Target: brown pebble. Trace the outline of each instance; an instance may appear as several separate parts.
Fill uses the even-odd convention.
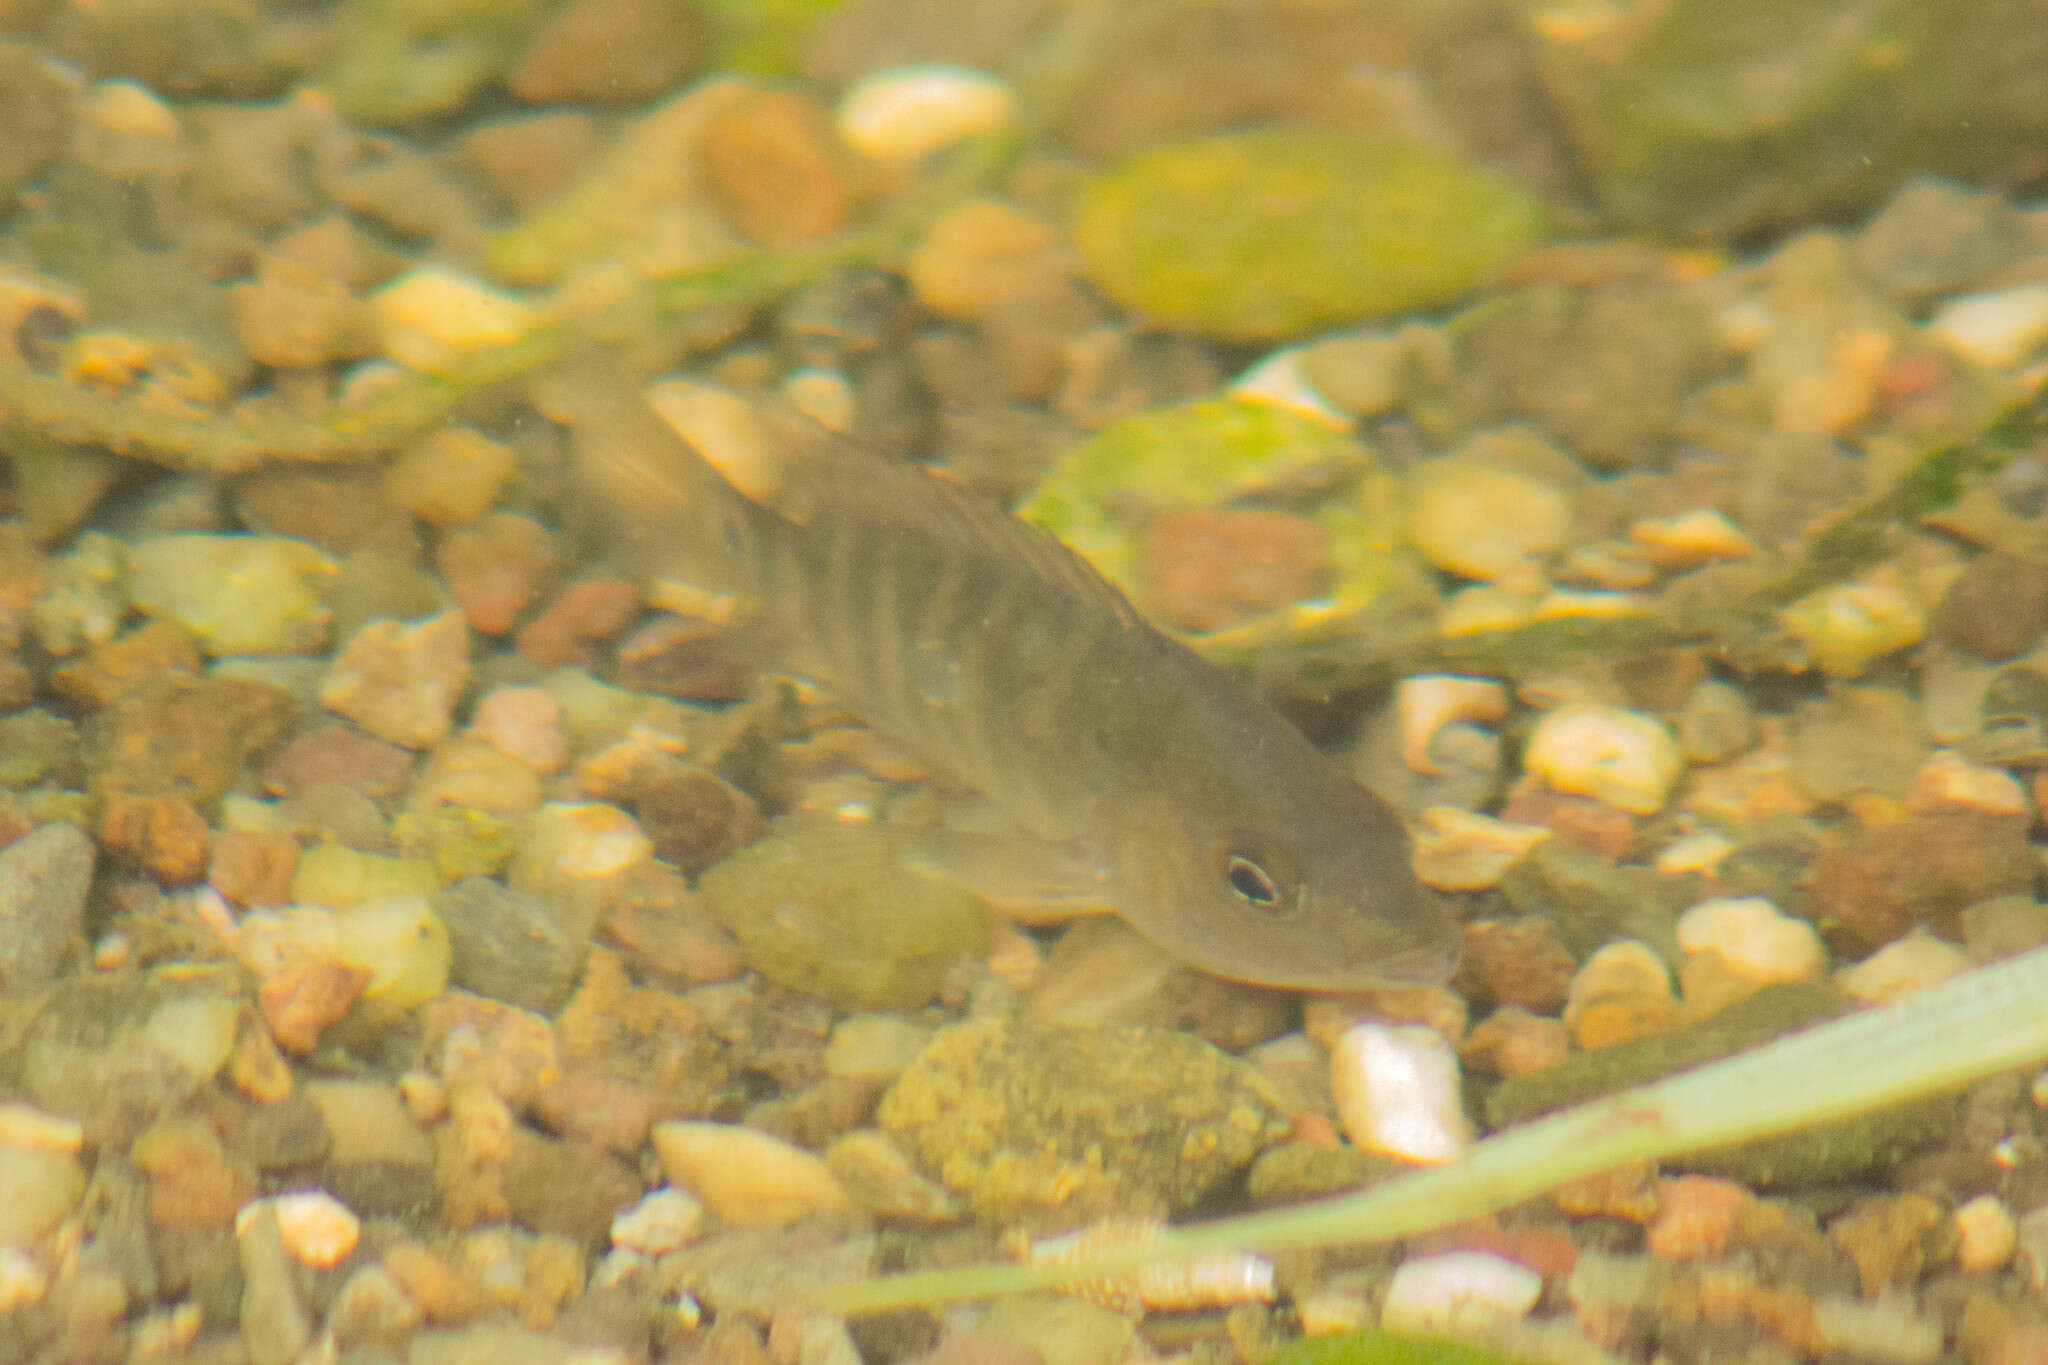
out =
[[[457,1270],[444,1256],[418,1243],[404,1242],[385,1249],[382,1266],[431,1322],[441,1326],[457,1325],[479,1316],[486,1308],[484,1289],[475,1279]]]
[[[1908,1193],[1867,1199],[1828,1225],[1828,1240],[1855,1263],[1863,1296],[1873,1298],[1887,1290],[1898,1290],[1917,1282],[1925,1268],[1950,1254],[1945,1240],[1951,1233],[1951,1223],[1940,1203],[1924,1194]]]
[[[702,43],[702,21],[696,6],[686,0],[569,0],[535,27],[507,82],[514,95],[532,104],[573,103],[635,104],[663,93],[681,79],[698,59]]]
[[[747,237],[765,245],[789,245],[813,241],[841,230],[851,213],[851,193],[841,174],[842,161],[827,113],[809,98],[792,91],[760,90],[742,94],[712,118],[703,133],[697,152],[708,190],[728,223]]]
[[[215,837],[207,870],[207,883],[227,900],[246,908],[263,908],[287,904],[290,900],[290,882],[301,852],[295,841],[283,835],[261,831],[226,831]]]
[[[1459,1049],[1460,1059],[1471,1071],[1511,1078],[1560,1064],[1568,1057],[1571,1045],[1570,1034],[1561,1021],[1514,1006],[1502,1006],[1474,1027]]]
[[[500,635],[510,630],[520,615],[544,594],[555,572],[556,556],[549,532],[531,519],[509,513],[495,513],[473,526],[451,531],[441,540],[436,557],[438,568],[472,628],[486,634]]]
[[[258,259],[255,280],[234,286],[232,294],[242,348],[259,364],[280,368],[315,367],[364,355],[370,347],[372,332],[369,306],[353,294],[347,284],[314,265],[267,252]]]
[[[407,560],[419,553],[419,538],[410,514],[385,491],[380,474],[369,470],[267,470],[240,481],[235,490],[235,507],[252,529],[307,541],[340,556],[374,549]]]
[[[168,673],[122,694],[103,714],[95,756],[98,768],[94,781],[95,792],[175,796],[203,805],[218,799],[235,783],[248,756],[277,738],[296,707],[295,698],[283,688],[242,679],[215,677],[193,678]]]
[[[747,641],[737,628],[698,617],[663,613],[636,630],[621,643],[617,652],[620,686],[688,700],[719,701],[741,700],[752,694],[754,670]]]
[[[208,831],[205,819],[191,801],[182,797],[138,796],[114,791],[103,798],[97,836],[103,848],[170,886],[197,883],[206,867]]]
[[[254,1193],[251,1179],[231,1164],[217,1134],[201,1119],[187,1116],[163,1119],[140,1134],[131,1146],[129,1158],[149,1179],[148,1205],[152,1223],[158,1227],[228,1227],[242,1204]]]
[[[628,1079],[572,1071],[545,1082],[534,1100],[533,1116],[552,1131],[581,1143],[629,1156],[639,1151],[657,1114],[650,1098],[642,1088]]]
[[[275,1041],[285,1050],[301,1056],[312,1054],[324,1029],[344,1015],[373,975],[367,968],[350,966],[337,960],[321,959],[291,962],[263,981],[258,991],[258,1008]]]
[[[1918,923],[1949,939],[1958,936],[1957,916],[1966,906],[1997,896],[2031,891],[2035,868],[2025,819],[1972,812],[1926,814],[1860,831],[1816,856],[1805,879],[1812,913],[1823,927],[1836,926],[1863,952],[1888,944]]]
[[[601,931],[607,939],[630,955],[637,973],[657,981],[692,987],[735,979],[746,969],[745,950],[712,910],[705,906],[676,870],[651,862],[621,879],[611,892]]]
[[[461,138],[460,146],[467,159],[516,211],[532,211],[569,189],[602,152],[605,138],[595,118],[578,111],[549,111],[485,122]]]
[[[693,877],[732,852],[760,837],[766,827],[754,799],[711,772],[677,760],[672,763],[650,763],[634,778],[627,802],[654,845],[655,855]]]
[[[638,586],[624,579],[592,579],[566,585],[542,613],[520,630],[514,643],[522,656],[535,663],[552,666],[588,663],[592,644],[619,634],[633,619],[641,606]]]
[[[1147,530],[1141,549],[1141,578],[1147,604],[1168,623],[1191,630],[1210,631],[1234,626],[1256,615],[1316,593],[1328,578],[1327,536],[1319,526],[1294,514],[1270,509],[1198,509],[1161,515]]]
[[[263,770],[263,782],[267,791],[280,795],[296,793],[317,785],[336,784],[373,797],[385,797],[402,789],[411,774],[414,757],[410,751],[343,723],[324,725],[291,741]]]
[[[1591,797],[1560,792],[1532,780],[1519,784],[1504,803],[1498,817],[1507,823],[1539,826],[1552,830],[1562,842],[1610,861],[1623,861],[1635,842],[1636,819],[1628,813]]]
[[[83,656],[56,670],[51,679],[53,692],[89,710],[107,706],[132,689],[162,673],[197,675],[202,662],[196,641],[189,631],[166,618],[149,621],[114,639],[91,647]]]
[[[1565,1003],[1576,964],[1551,920],[1538,916],[1513,919],[1478,920],[1464,926],[1460,979],[1500,1006],[1516,1006],[1540,1015],[1557,1013]]]
[[[2002,551],[1991,551],[1975,557],[1951,583],[1934,613],[1933,629],[1936,637],[1963,651],[1991,660],[2011,659],[2030,651],[2048,627],[2048,563]]]
[[[619,1157],[604,1149],[578,1142],[549,1139],[523,1128],[517,1130],[501,1182],[509,1209],[516,1221],[536,1232],[566,1236],[586,1245],[601,1242],[614,1215],[635,1203],[644,1192],[640,1179]]]

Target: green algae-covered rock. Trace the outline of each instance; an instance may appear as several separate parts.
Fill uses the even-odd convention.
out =
[[[943,1029],[883,1098],[877,1120],[925,1168],[992,1224],[1066,1228],[1109,1215],[1160,1216],[1192,1209],[1227,1185],[1261,1150],[1286,1134],[1266,1085],[1248,1064],[1176,1030],[1122,1025],[1070,1028],[984,1018]]]
[[[1272,1356],[1268,1365],[1514,1365],[1510,1358],[1482,1347],[1440,1338],[1413,1337],[1378,1331],[1363,1332],[1306,1338],[1291,1343]]]
[[[1542,73],[1592,171],[1596,193],[1606,211],[1633,227],[1720,237],[1808,221],[1819,214],[1858,214],[1917,171],[2002,184],[2029,177],[2048,123],[2048,29],[2029,0],[1817,0],[1790,6],[1771,0],[1679,0],[1618,42],[1589,44],[1576,35],[1532,25]]]
[[[151,537],[130,549],[128,590],[131,604],[144,615],[170,619],[190,631],[211,655],[270,655],[307,653],[325,641],[330,617],[318,594],[337,567],[332,560],[307,542],[281,537],[229,534],[181,533]]]
[[[750,964],[772,982],[821,996],[846,1009],[903,1009],[927,1004],[951,965],[986,951],[986,906],[976,895],[907,866],[904,837],[882,825],[821,821],[792,823],[710,868],[698,884],[706,903],[744,945]]]
[[[1425,145],[1324,132],[1282,129],[1196,139],[1155,149],[1096,179],[1084,193],[1073,232],[1091,279],[1117,303],[1186,330],[1243,341],[1282,338],[1318,327],[1442,304],[1469,291],[1487,272],[1529,247],[1541,235],[1541,210],[1534,199],[1504,179]]]

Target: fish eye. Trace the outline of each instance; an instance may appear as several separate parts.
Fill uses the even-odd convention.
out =
[[[1235,894],[1249,906],[1263,912],[1281,912],[1287,909],[1285,896],[1278,882],[1257,860],[1242,852],[1230,852],[1225,855],[1222,865],[1224,879]]]

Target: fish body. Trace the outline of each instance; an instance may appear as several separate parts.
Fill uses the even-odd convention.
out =
[[[1034,835],[1062,846],[1096,871],[1110,904],[1137,929],[1180,960],[1229,979],[1285,988],[1332,991],[1443,980],[1455,961],[1458,929],[1443,903],[1414,878],[1406,832],[1387,805],[1353,780],[1260,697],[1147,623],[1120,592],[1057,540],[931,472],[870,454],[793,414],[767,409],[737,416],[727,406],[718,420],[743,426],[762,462],[714,479],[686,447],[660,454],[649,432],[584,456],[611,498],[670,528],[646,537],[688,576],[745,597],[780,630],[795,669],[821,681],[845,707],[924,758],[971,783]]]

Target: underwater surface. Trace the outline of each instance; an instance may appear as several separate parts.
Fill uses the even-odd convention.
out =
[[[2048,1357],[2048,1029],[2038,1022],[2048,755],[2048,10],[2015,0],[0,0],[0,1365],[876,1365],[1857,1360],[2018,1365]]]

